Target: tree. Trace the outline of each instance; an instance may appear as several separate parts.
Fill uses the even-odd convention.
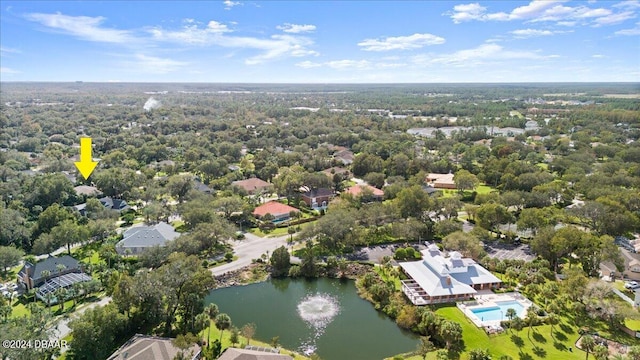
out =
[[[588,360],[589,356],[589,354],[593,351],[596,344],[594,339],[593,336],[587,334],[587,335],[582,336],[582,338],[580,341],[580,347],[585,351],[586,355],[586,359]]]
[[[301,275],[309,278],[317,276],[316,258],[312,242],[307,240],[302,259],[300,267]]]
[[[508,308],[505,315],[509,320],[513,320],[516,316],[517,318],[517,313],[515,309],[511,308]]]
[[[118,345],[118,341],[126,334],[128,335],[129,324],[124,314],[119,313],[115,305],[110,304],[103,307],[98,307],[86,310],[83,314],[69,322],[69,326],[74,334],[72,339],[69,344],[70,347],[69,352],[73,359],[84,360],[102,359],[107,358]]]
[[[290,257],[289,253],[285,247],[281,246],[273,251],[270,259],[272,271],[273,276],[277,277],[282,276],[288,274],[290,266]]]
[[[173,196],[181,203],[183,202],[186,195],[192,189],[194,184],[192,176],[188,175],[174,175],[169,178],[166,186],[170,194]]]
[[[458,343],[462,338],[462,330],[461,325],[453,321],[448,320],[444,320],[440,325],[439,334],[445,342],[447,350],[451,350],[454,344]]]
[[[478,260],[486,254],[480,242],[476,237],[469,233],[466,233],[462,231],[458,231],[448,235],[443,239],[443,245],[445,249],[460,251],[464,256],[472,258]]]
[[[595,346],[593,350],[593,354],[596,360],[607,360],[609,356],[609,352],[608,347],[601,344],[599,344]]]
[[[491,357],[488,350],[486,349],[472,349],[469,353],[469,360],[491,360]]]
[[[550,333],[552,338],[554,338],[554,326],[558,324],[559,322],[559,316],[552,312],[549,312],[547,316],[547,321],[550,326]]]
[[[88,240],[88,231],[85,226],[81,226],[71,220],[65,220],[51,230],[51,234],[55,239],[59,239],[61,241],[61,245],[66,245],[67,247],[68,254],[71,255],[71,245],[77,243]]]
[[[23,251],[12,246],[0,246],[0,266],[2,270],[2,275],[5,276],[7,275],[7,268],[13,267],[19,263],[24,253]]]
[[[476,215],[478,220],[478,224],[482,227],[489,230],[495,229],[496,225],[503,224],[513,221],[513,217],[511,213],[508,212],[507,208],[499,204],[493,203],[486,203],[479,206],[476,212]]]
[[[299,165],[292,165],[294,166],[281,168],[278,175],[274,180],[274,186],[279,195],[285,195],[287,198],[288,204],[292,204],[294,195],[299,195],[299,189],[304,183],[304,178],[305,170]]]
[[[428,353],[432,352],[435,348],[434,344],[431,342],[429,336],[420,336],[420,341],[417,345],[416,352],[418,355],[423,357],[425,360],[428,354]]]
[[[204,313],[208,316],[209,320],[210,321],[214,321],[218,315],[219,314],[219,310],[218,306],[214,303],[211,303],[204,307]],[[210,348],[210,337],[211,327],[209,323],[209,329],[207,337],[207,343]]]
[[[194,325],[194,331],[198,334],[206,328],[209,327],[210,329],[210,323],[209,318],[207,314],[203,312],[197,315],[196,314]],[[208,337],[206,341],[208,344]]]
[[[420,218],[425,210],[429,209],[431,205],[431,201],[429,197],[426,193],[420,186],[416,185],[406,188],[405,188],[398,193],[394,201],[400,213],[400,217],[406,218],[411,217]]]
[[[220,330],[220,341],[221,341],[224,330],[225,330],[230,328],[232,324],[231,319],[226,313],[222,313],[217,315],[214,321],[214,323],[217,329]]]
[[[256,330],[256,326],[254,323],[250,323],[244,325],[241,330],[242,335],[247,339],[247,345],[249,345],[251,340],[255,334]]]
[[[220,212],[222,212],[224,218],[228,220],[231,218],[232,214],[236,212],[240,212],[243,210],[244,204],[243,200],[239,196],[235,195],[234,196],[230,196],[218,198],[213,202],[213,207]]]
[[[533,325],[537,323],[538,316],[534,307],[532,306],[531,306],[527,309],[524,321],[528,326],[528,338]]]
[[[240,330],[237,327],[233,326],[230,331],[231,331],[230,336],[230,341],[233,347],[235,347],[235,346],[239,341]]]
[[[456,187],[460,193],[464,192],[466,190],[473,190],[477,185],[478,187],[479,182],[478,178],[473,174],[466,170],[462,169],[457,171],[454,176],[453,179],[455,183]]]

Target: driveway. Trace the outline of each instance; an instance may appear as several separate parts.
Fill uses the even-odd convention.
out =
[[[252,260],[260,258],[262,254],[269,254],[268,256],[276,249],[283,245],[287,246],[287,240],[291,235],[286,235],[278,237],[268,238],[263,238],[250,233],[245,233],[245,239],[233,241],[232,245],[234,252],[238,259],[226,264],[215,267],[210,269],[214,276],[222,275],[222,274],[242,268],[251,264]]]
[[[112,298],[110,297],[106,297],[97,302],[88,304],[81,307],[71,314],[70,314],[68,318],[60,318],[60,319],[55,327],[50,339],[53,340],[61,340],[70,334],[71,330],[68,325],[70,321],[79,316],[87,310],[99,306],[104,306],[111,302]],[[63,347],[60,352],[65,352],[68,348]]]

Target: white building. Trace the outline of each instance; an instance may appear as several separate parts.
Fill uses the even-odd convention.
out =
[[[478,290],[497,288],[502,281],[470,258],[463,258],[459,252],[453,251],[445,257],[435,244],[430,244],[428,250],[422,250],[423,260],[410,262],[403,262],[399,264],[409,279],[402,281],[402,290],[414,305],[423,305],[437,303],[446,303],[467,300],[476,294]]]

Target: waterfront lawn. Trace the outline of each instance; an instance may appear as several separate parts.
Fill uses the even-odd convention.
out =
[[[554,337],[551,336],[551,325],[535,326],[529,333],[529,329],[525,328],[521,331],[506,331],[497,335],[488,335],[481,329],[476,327],[455,305],[443,305],[434,307],[436,313],[445,318],[459,323],[462,328],[464,347],[463,354],[468,354],[470,350],[477,348],[488,349],[494,359],[507,354],[514,359],[551,359],[576,360],[585,358],[585,353],[575,348],[575,343],[579,337],[578,328],[570,323],[568,318],[562,317],[560,323],[554,326]],[[427,358],[429,360],[435,360],[435,352],[431,352]],[[407,359],[415,360],[422,359],[418,356],[414,356]],[[573,352],[568,351],[569,347],[573,348]],[[460,358],[465,359],[465,355]]]
[[[230,329],[223,331],[222,342],[222,350],[232,346],[230,339],[231,332]],[[208,343],[214,343],[212,342],[220,338],[220,332],[215,326],[213,322],[210,322],[211,331]],[[281,348],[281,354],[286,354],[292,356],[296,360],[305,360],[310,359],[302,355],[294,352],[290,350]],[[268,347],[272,347],[270,344],[253,339],[250,340],[250,345],[257,346]],[[239,337],[240,343],[234,345],[239,348],[244,348],[247,344],[247,339],[241,335]],[[209,333],[209,328],[206,328],[198,335],[201,339],[206,337]],[[241,329],[242,326],[243,325],[234,325]]]

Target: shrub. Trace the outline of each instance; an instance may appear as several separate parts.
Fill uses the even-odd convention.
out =
[[[233,257],[233,253],[231,252],[226,252],[224,256],[226,261],[230,262],[231,260],[232,262]]]
[[[292,278],[296,278],[300,276],[301,275],[301,271],[299,266],[297,265],[292,265],[289,269],[288,276]]]
[[[404,260],[407,258],[407,254],[405,249],[404,248],[400,248],[395,251],[394,258],[397,260]]]

